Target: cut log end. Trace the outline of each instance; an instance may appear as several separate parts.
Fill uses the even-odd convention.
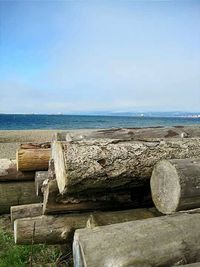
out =
[[[64,158],[62,146],[61,142],[53,142],[52,147],[52,157],[54,160],[55,171],[56,175],[57,183],[59,190],[60,193],[64,193],[67,181],[67,177],[64,164]]]
[[[176,169],[173,164],[166,160],[163,160],[156,164],[154,168],[151,179],[151,186],[152,198],[155,205],[159,211],[165,214],[170,214],[178,210],[181,191],[180,181],[179,176]]]

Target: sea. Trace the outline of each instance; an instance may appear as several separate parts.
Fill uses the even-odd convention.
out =
[[[189,125],[192,125],[196,124],[200,126],[200,118],[188,117],[171,117],[137,116],[113,116],[91,115],[38,115],[8,114],[0,114],[0,130],[20,130],[43,129],[89,129],[112,128],[124,128],[139,127],[162,126]]]

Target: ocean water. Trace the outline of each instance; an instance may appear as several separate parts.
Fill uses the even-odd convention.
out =
[[[14,115],[0,114],[0,130],[12,130],[35,129],[81,129],[104,128],[137,127],[160,126],[186,125],[200,124],[200,118],[171,117],[152,117],[120,116],[98,116],[76,115]]]

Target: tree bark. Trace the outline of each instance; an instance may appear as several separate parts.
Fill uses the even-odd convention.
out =
[[[178,263],[180,264],[189,263],[196,261],[200,261],[200,235],[199,226],[200,214],[190,214],[182,213],[174,215],[135,221],[99,227],[92,229],[80,229],[75,232],[73,246],[74,266],[91,267],[104,267],[113,266],[117,267],[134,266],[148,267],[159,266],[171,266]]]
[[[49,215],[47,216],[43,215],[38,217],[18,219],[14,221],[14,238],[16,244],[31,244],[32,242],[33,232],[35,232],[34,241],[35,244],[41,243],[52,244],[60,244],[65,243],[72,242],[73,238],[74,232],[77,229],[86,227],[87,222],[90,217],[91,213],[81,213],[79,214],[72,214],[56,216]],[[99,212],[94,214],[95,218],[98,218],[98,223],[105,225],[111,223],[115,223],[154,217],[159,215],[155,209],[136,209],[132,210],[112,212]],[[33,230],[35,226],[35,231]]]
[[[41,197],[36,197],[35,192],[35,186],[33,181],[25,181],[23,182],[6,182],[8,183],[2,182],[0,184],[0,214],[7,213],[11,212],[10,211],[10,206],[21,205],[26,204],[37,203],[41,201]]]
[[[14,221],[17,219],[40,216],[42,215],[42,210],[43,204],[41,203],[37,203],[33,204],[29,204],[16,206],[12,206],[10,210],[11,214],[11,222],[13,226]]]
[[[81,194],[71,196],[67,194],[61,195],[58,189],[57,182],[54,178],[54,180],[49,180],[47,185],[44,188],[43,213],[44,214],[53,214],[68,213],[76,211],[81,212],[79,211],[106,210],[118,210],[127,208],[146,207],[150,207],[153,205],[149,187],[147,186],[140,187],[134,188],[125,188],[120,190],[114,191],[107,191],[95,193],[91,194],[90,191],[88,194],[80,195]]]
[[[35,184],[36,196],[43,196],[42,188],[43,184],[43,183],[47,178],[48,180],[48,171],[37,171],[35,174]]]
[[[156,164],[153,171],[151,179],[151,189],[153,200],[155,205],[159,211],[165,214],[169,214],[180,210],[191,209],[200,207],[200,159],[175,159],[173,160],[162,160]]]
[[[79,131],[75,133],[71,133],[70,131],[59,132],[55,134],[53,140],[60,141],[74,141],[86,139],[90,139],[107,138],[112,139],[135,140],[151,139],[162,138],[179,138],[186,137],[184,138],[200,137],[200,126],[173,126],[171,127],[163,127],[129,128],[120,128],[112,129],[90,130],[85,130]]]
[[[153,168],[158,161],[162,159],[184,158],[199,157],[200,155],[200,139],[196,138],[191,139],[187,138],[185,139],[169,139],[152,142],[148,141],[127,141],[104,139],[82,141],[60,142],[53,142],[52,149],[52,157],[54,161],[56,177],[60,193],[74,193],[86,190],[103,190],[106,188],[115,188],[130,183],[140,184],[150,179]]]
[[[5,181],[21,181],[30,180],[34,180],[35,172],[25,172],[17,171],[16,160],[6,159],[0,159],[0,182]]]
[[[43,171],[48,170],[48,166],[50,157],[51,150],[47,148],[41,148],[21,149],[22,148],[18,149],[16,155],[17,165],[17,169],[23,171]]]

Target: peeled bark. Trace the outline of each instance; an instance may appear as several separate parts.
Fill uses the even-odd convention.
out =
[[[16,155],[17,165],[17,169],[23,171],[43,171],[48,170],[48,166],[51,152],[51,150],[47,148],[41,148],[21,149],[22,148],[18,149]]]
[[[171,266],[178,263],[180,264],[189,263],[196,261],[200,261],[200,235],[199,226],[200,214],[188,214],[183,213],[170,216],[164,216],[149,219],[97,227],[93,229],[82,229],[76,230],[74,237],[73,248],[74,266],[91,267],[109,267],[113,266],[118,267],[138,266],[143,267],[151,267],[155,266],[159,267],[164,266]]]
[[[163,127],[159,127],[133,128],[122,128],[112,129],[90,130],[84,130],[71,133],[70,131],[60,132],[55,134],[53,139],[57,141],[73,141],[85,139],[89,139],[108,138],[112,139],[135,140],[152,139],[159,138],[185,138],[200,137],[200,126],[181,126]]]
[[[173,160],[163,160],[157,163],[153,171],[151,179],[151,185],[152,197],[155,205],[159,211],[165,214],[169,214],[176,211],[196,208],[200,207],[200,159],[175,159]]]
[[[6,182],[8,183],[2,182],[0,184],[0,214],[7,213],[11,212],[10,211],[10,206],[21,205],[26,204],[37,203],[41,201],[41,198],[35,196],[35,186],[33,181],[25,181],[23,182]]]
[[[31,244],[33,239],[35,244],[41,243],[50,244],[59,244],[72,243],[73,239],[74,231],[77,229],[86,227],[87,222],[90,217],[91,213],[81,213],[79,214],[72,214],[56,216],[49,215],[47,216],[44,215],[39,217],[18,219],[14,223],[14,238],[16,244]],[[136,209],[132,210],[112,212],[99,212],[94,214],[95,218],[98,218],[98,223],[105,225],[106,224],[122,222],[154,217],[159,215],[154,209]],[[33,236],[33,232],[35,232],[34,238]]]
[[[96,140],[63,142],[54,142],[52,146],[52,157],[54,161],[56,177],[60,193],[74,193],[86,190],[103,190],[106,188],[116,188],[124,185],[130,183],[140,184],[150,179],[152,171],[154,166],[159,160],[164,159],[200,157],[200,139],[191,139],[188,138],[184,139],[162,140],[153,142],[147,141],[128,141],[101,139]]]
[[[30,180],[34,180],[35,173],[33,172],[25,172],[17,171],[16,160],[6,159],[0,159],[0,182],[5,181],[21,181]]]
[[[47,185],[44,187],[43,214],[53,214],[68,213],[76,211],[106,210],[116,210],[128,208],[139,207],[151,207],[153,203],[151,198],[150,191],[149,187],[125,188],[120,190],[114,191],[100,192],[93,194],[90,193],[82,195],[76,195],[71,196],[67,194],[61,195],[58,189],[57,182],[54,178],[54,180],[49,180]]]
[[[31,204],[15,206],[12,206],[10,210],[11,216],[11,223],[13,224],[16,219],[26,218],[28,217],[32,217],[41,216],[42,214],[42,210],[43,204],[41,203],[37,203],[35,204]]]
[[[48,171],[37,171],[35,174],[35,184],[36,196],[42,196],[43,194],[42,189],[43,183],[47,178],[48,180]]]

